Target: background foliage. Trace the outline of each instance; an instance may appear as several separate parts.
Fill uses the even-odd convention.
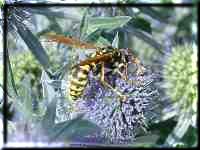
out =
[[[132,48],[145,66],[154,73],[160,76],[155,79],[159,81],[155,85],[159,92],[159,100],[154,99],[159,107],[152,110],[159,111],[155,120],[148,124],[148,132],[137,137],[135,141],[126,146],[147,147],[193,147],[197,145],[197,140],[196,111],[192,111],[197,107],[196,103],[184,103],[189,106],[180,110],[181,105],[184,101],[180,98],[173,100],[173,96],[167,91],[169,80],[163,74],[166,68],[170,70],[170,66],[168,62],[173,56],[172,48],[179,54],[178,50],[176,46],[185,43],[189,43],[191,47],[190,53],[196,54],[194,49],[197,41],[196,33],[193,29],[196,25],[196,16],[194,16],[196,8],[160,7],[140,7],[136,8],[126,7],[92,7],[86,8],[74,7],[30,8],[9,7],[8,12],[8,51],[9,55],[8,60],[8,85],[9,121],[9,133],[8,140],[11,142],[21,141],[30,142],[36,142],[45,141],[56,142],[63,141],[59,146],[68,146],[71,144],[83,143],[87,145],[104,144],[107,139],[99,139],[91,138],[100,133],[102,129],[97,125],[85,119],[81,112],[71,113],[70,107],[71,103],[65,100],[68,98],[63,94],[66,89],[70,66],[76,63],[81,51],[66,46],[66,45],[50,42],[45,38],[45,34],[51,32],[68,36],[72,36],[88,42],[94,43],[99,46],[113,44],[120,48]],[[178,81],[184,85],[176,93],[190,90],[184,88],[185,83],[181,79]],[[197,97],[192,97],[192,101],[196,101]],[[187,64],[190,62],[187,61],[180,64]],[[197,87],[197,83],[194,83],[193,87]],[[185,78],[189,82],[191,78]],[[112,42],[116,40],[116,37],[118,42]],[[181,72],[177,72],[178,76]],[[189,94],[188,98],[191,98]],[[193,105],[191,109],[190,105]]]

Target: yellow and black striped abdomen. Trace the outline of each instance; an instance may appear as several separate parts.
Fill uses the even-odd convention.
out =
[[[88,74],[91,68],[89,65],[82,65],[84,66],[80,66],[76,68],[74,68],[76,69],[72,71],[72,78],[70,82],[70,93],[69,91],[70,97],[74,100],[78,99],[82,95],[85,88],[88,82]]]

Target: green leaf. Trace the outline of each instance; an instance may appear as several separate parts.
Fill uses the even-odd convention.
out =
[[[149,134],[144,136],[138,137],[137,137],[135,141],[133,143],[134,147],[150,147],[154,146],[159,138],[160,137],[156,134]]]
[[[179,108],[180,107],[178,102],[177,102],[172,105],[166,106],[162,111],[162,115],[161,120],[164,121],[169,119],[179,114],[180,113]]]
[[[187,144],[188,147],[192,147],[190,146],[195,147],[197,146],[198,138],[198,133],[197,128],[194,128],[190,126],[186,134],[184,135],[183,140],[184,143]]]
[[[89,35],[85,37],[84,37],[83,41],[94,43],[96,43],[101,35],[102,32],[103,31],[99,29]]]
[[[131,17],[127,16],[118,16],[114,17],[93,17],[89,18],[88,24],[88,28],[87,33],[88,35],[94,32],[99,29],[104,29],[109,31],[113,30],[117,28],[123,27],[129,20],[130,22]]]
[[[88,18],[87,13],[88,15],[88,9],[86,9],[83,15],[80,25],[80,39],[84,39],[84,37],[87,31],[88,27]]]
[[[30,76],[28,75],[27,74],[21,82],[20,88],[19,88],[18,92],[19,96],[17,97],[16,98],[16,102],[15,100],[17,110],[22,114],[24,118],[22,119],[29,120],[33,119],[32,113],[33,115],[32,102],[31,89]]]
[[[58,23],[55,17],[53,17],[47,16],[47,18],[49,19],[50,23],[50,25],[46,27],[48,28],[46,28],[41,31],[37,33],[38,38],[39,37],[46,34],[46,33],[53,32],[54,32],[58,34],[62,34],[62,32],[63,34],[62,29]]]
[[[4,3],[5,3],[4,0],[0,0],[0,7],[3,7]]]
[[[100,47],[103,47],[111,45],[109,41],[105,38],[101,36],[100,36],[97,41],[96,45]]]
[[[42,71],[41,79],[41,83],[43,88],[43,96],[47,101],[47,103],[50,103],[52,101],[53,97],[55,97],[56,94],[54,90],[53,85],[52,87],[49,83],[50,80],[51,82],[51,80],[48,74],[46,73],[48,72]]]
[[[177,29],[175,35],[176,36],[187,36],[192,34],[192,30],[191,25],[192,21],[194,21],[194,17],[190,17],[192,16],[192,13],[191,13],[187,14],[188,15],[182,17],[180,21],[179,21],[177,25]]]
[[[118,48],[132,47],[133,44],[133,40],[131,40],[132,36],[133,35],[129,35],[126,31],[125,33],[123,30],[121,30],[118,32],[119,42],[119,47]]]
[[[20,23],[19,22],[15,20],[15,25],[17,28],[17,30],[19,34],[26,44],[36,58],[45,69],[47,69],[49,66],[49,60],[48,56],[45,51],[41,44],[37,38],[24,24]]]
[[[178,142],[180,141],[178,140],[181,140],[189,128],[191,124],[191,114],[190,110],[186,110],[188,111],[181,113],[180,117],[179,115],[178,121],[175,127],[171,133],[170,133],[165,142],[166,145],[170,145],[170,146]]]
[[[161,0],[162,3],[172,3],[172,0]]]
[[[49,139],[51,141],[72,141],[78,138],[83,138],[86,136],[91,135],[95,133],[101,129],[96,125],[87,120],[82,119],[83,115],[84,114],[78,114],[76,118],[74,119],[65,121],[61,123],[55,123],[56,113],[56,104],[58,100],[58,97],[55,96],[51,102],[47,105],[47,108],[46,113],[42,120],[41,125],[45,134]]]
[[[44,116],[39,125],[43,132],[47,137],[48,139],[49,137],[49,135],[53,132],[54,122],[56,114],[55,111],[56,113],[56,100],[52,101],[47,105],[47,108]]]
[[[118,31],[112,43],[112,47],[117,48],[119,48],[119,40]]]
[[[136,18],[132,18],[129,22],[133,27],[138,29],[142,30],[151,34],[152,32],[151,25],[148,21],[143,18],[139,17],[134,17]]]
[[[8,65],[8,70],[9,74],[8,75],[8,80],[9,78],[8,83],[12,82],[11,83],[12,87],[13,87],[14,93],[17,97],[18,95],[18,94],[15,82],[12,69],[9,56],[8,54],[7,59],[8,63],[7,61]]]
[[[141,12],[148,15],[149,16],[153,17],[152,18],[164,23],[169,23],[168,19],[171,15],[172,14],[174,13],[174,9],[173,8],[167,9],[167,7],[165,8],[161,8],[160,11],[155,9],[151,7],[138,7],[138,10],[139,8]]]
[[[91,136],[96,134],[95,133],[100,131],[100,128],[96,125],[87,120],[82,119],[83,116],[81,114],[80,116],[72,120],[68,121],[58,124],[56,124],[51,135],[50,139],[51,141],[58,140],[76,141],[78,139],[83,139],[88,136],[91,135]]]
[[[173,129],[176,125],[177,122],[173,120],[175,119],[172,118],[170,119],[165,121],[161,121],[158,123],[154,123],[150,124],[148,128],[150,129],[148,130],[152,132],[150,133],[156,133],[160,136],[158,140],[157,139],[157,144],[162,144],[164,143],[166,139],[169,134],[170,133],[171,133]]]

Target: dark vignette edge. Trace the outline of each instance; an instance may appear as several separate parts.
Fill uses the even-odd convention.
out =
[[[3,90],[4,88],[3,99],[4,99],[3,104],[3,142],[5,145],[8,141],[7,140],[7,91],[7,42],[7,9],[10,7],[197,7],[197,18],[198,16],[197,22],[200,18],[200,15],[198,15],[200,12],[200,2],[197,3],[199,4],[191,3],[72,3],[68,4],[64,3],[18,3],[8,4],[4,4],[3,9]],[[23,149],[23,147],[4,147],[1,149]],[[62,149],[64,148],[52,147],[43,147],[41,148],[55,149]],[[197,30],[197,40],[199,44],[199,30]],[[198,112],[197,120],[199,120],[199,110],[197,110]],[[100,147],[98,148],[108,148],[104,146]],[[115,146],[113,146],[109,148],[115,148]],[[199,48],[198,44],[197,43],[197,46],[199,51]],[[198,71],[198,78],[199,76],[199,69]],[[198,25],[199,27],[199,23],[198,21]],[[198,54],[199,54],[199,52],[198,50]],[[36,148],[39,149],[41,149],[40,148]],[[199,84],[199,79],[198,82]],[[74,148],[76,147],[71,147]],[[94,147],[97,148],[99,147]],[[121,147],[124,148],[126,147]]]

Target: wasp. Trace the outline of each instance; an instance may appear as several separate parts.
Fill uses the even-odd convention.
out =
[[[122,78],[125,80],[128,80],[127,70],[130,63],[136,64],[137,68],[136,73],[137,75],[141,75],[143,74],[145,69],[138,58],[134,56],[132,51],[128,48],[122,49],[113,48],[112,46],[100,47],[94,45],[89,43],[83,42],[77,39],[72,37],[68,37],[61,35],[54,34],[50,34],[49,33],[48,38],[52,41],[60,43],[65,44],[74,48],[85,49],[94,49],[95,51],[86,59],[81,61],[73,66],[72,67],[72,78],[70,82],[69,94],[71,98],[75,101],[76,100],[82,96],[85,88],[88,83],[88,76],[90,71],[94,73],[96,77],[100,80],[103,86],[108,88],[110,89],[119,96],[122,101],[126,101],[126,95],[124,95],[117,89],[113,87],[110,83],[105,80],[105,69],[109,69],[111,73],[116,73]]]

